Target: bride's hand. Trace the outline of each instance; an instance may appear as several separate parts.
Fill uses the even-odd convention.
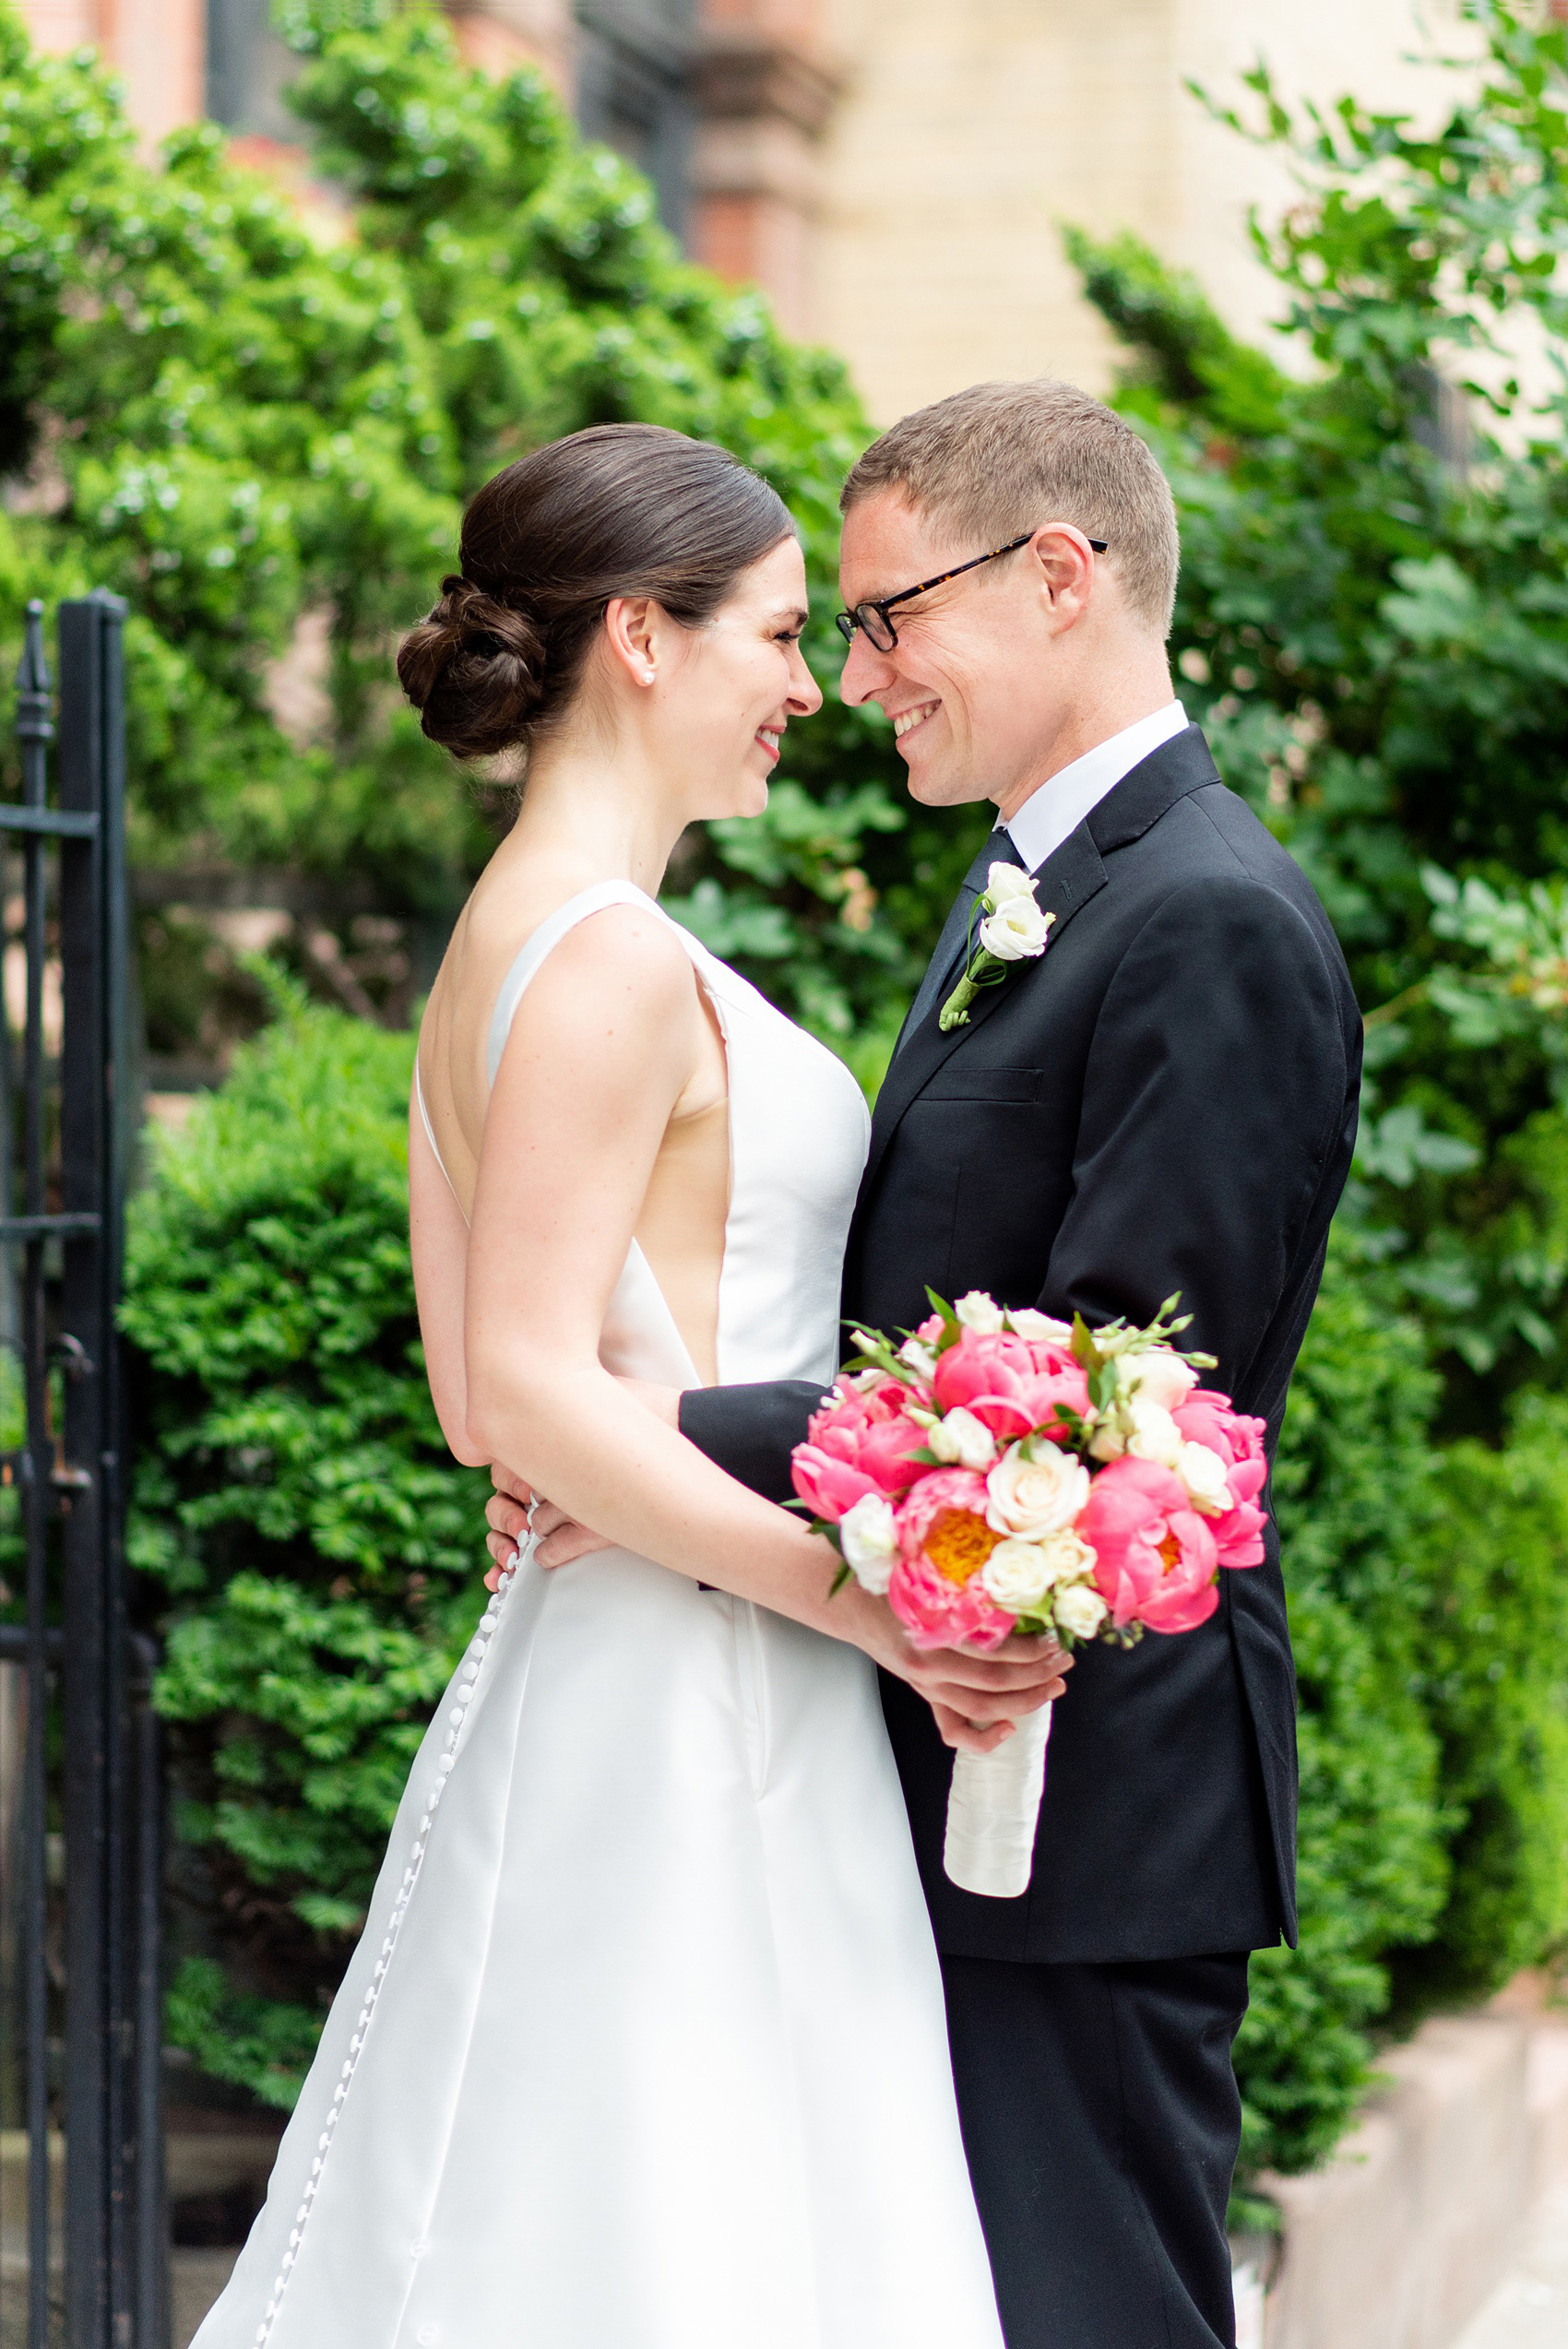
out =
[[[486,1587],[494,1592],[505,1571],[513,1564],[530,1530],[540,1537],[534,1558],[548,1570],[609,1546],[603,1537],[567,1517],[556,1505],[533,1493],[527,1481],[493,1463],[491,1473],[495,1490],[486,1509],[488,1549],[494,1563],[484,1578]]]
[[[885,1603],[850,1584],[830,1603],[834,1610],[843,1609],[843,1636],[858,1644],[882,1667],[912,1687],[930,1702],[944,1742],[959,1750],[980,1753],[993,1751],[1011,1733],[1017,1719],[1065,1693],[1065,1677],[1075,1659],[1051,1638],[1012,1639],[1001,1654],[959,1649],[917,1650]]]

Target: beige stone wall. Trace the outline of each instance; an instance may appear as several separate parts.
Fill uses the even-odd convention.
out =
[[[1330,96],[1347,88],[1376,104],[1431,112],[1441,77],[1408,59],[1421,43],[1414,0],[837,0],[825,16],[849,79],[824,143],[809,315],[812,334],[846,353],[874,418],[883,422],[971,381],[1051,372],[1102,389],[1113,365],[1109,337],[1078,295],[1053,224],[1065,218],[1101,232],[1130,226],[1170,259],[1194,270],[1232,325],[1253,331],[1271,312],[1271,286],[1246,249],[1245,217],[1250,202],[1276,211],[1289,198],[1289,181],[1279,162],[1214,125],[1182,85],[1189,77],[1232,99],[1239,73],[1263,53],[1286,92]],[[1456,42],[1455,0],[1425,0],[1433,33]]]

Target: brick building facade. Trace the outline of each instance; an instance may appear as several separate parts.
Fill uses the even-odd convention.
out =
[[[1434,77],[1408,55],[1422,42],[1411,0],[450,0],[463,50],[489,69],[534,59],[573,105],[585,129],[631,155],[655,179],[664,217],[695,255],[731,279],[761,282],[790,331],[827,342],[848,356],[873,414],[882,421],[979,376],[1058,372],[1097,387],[1107,379],[1111,351],[1061,254],[1057,222],[1136,230],[1170,258],[1194,269],[1232,323],[1252,329],[1268,314],[1272,292],[1245,244],[1247,207],[1288,202],[1290,184],[1277,161],[1216,125],[1182,85],[1193,78],[1229,101],[1241,70],[1265,54],[1285,90],[1327,96],[1348,87],[1380,105],[1431,106]],[[259,141],[297,136],[279,96],[290,59],[267,27],[267,0],[21,0],[37,37],[53,48],[96,41],[126,77],[134,116],[150,138],[204,109]],[[1424,0],[1431,34],[1457,37],[1457,0]]]

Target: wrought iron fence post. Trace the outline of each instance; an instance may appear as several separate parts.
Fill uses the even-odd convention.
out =
[[[17,835],[23,854],[27,996],[23,1034],[22,1214],[17,1215],[6,1154],[0,1154],[0,1243],[25,1251],[21,1313],[28,1441],[10,1462],[22,1483],[28,1551],[27,1633],[5,1626],[0,1651],[25,1651],[28,1671],[26,1999],[30,2204],[29,2349],[46,2349],[50,2273],[46,1710],[49,1671],[57,1658],[64,1683],[62,1800],[65,1851],[63,2119],[65,2141],[64,2331],[69,2349],[167,2349],[168,2303],[160,2097],[160,1832],[157,1724],[147,1702],[153,1652],[127,1628],[123,1531],[125,1401],[116,1326],[133,1109],[128,1088],[128,922],[124,840],[123,601],[101,592],[60,607],[59,805],[48,805],[49,682],[38,606],[31,607],[18,694],[25,800],[0,805],[0,839]],[[52,1034],[45,1019],[51,855],[58,856],[57,925],[60,983],[57,1152],[50,1118]],[[51,1623],[51,1510],[61,1521],[61,1623]],[[53,1248],[61,1252],[57,1307],[50,1282]]]
[[[26,1240],[22,1299],[22,1349],[27,1441],[18,1459],[26,1543],[27,1687],[25,1790],[24,2025],[27,2042],[28,2215],[29,2272],[28,2349],[46,2349],[50,2274],[49,2086],[47,2062],[47,1790],[45,1735],[48,1701],[47,1609],[47,1410],[42,1238],[34,1235]],[[27,991],[24,1038],[23,1210],[30,1220],[43,1214],[42,992],[46,874],[42,834],[24,834],[24,929]],[[50,676],[44,650],[42,604],[28,606],[24,655],[18,682],[18,730],[22,753],[25,808],[41,812],[45,805],[47,748],[53,738]],[[9,1061],[8,1017],[4,1040]]]

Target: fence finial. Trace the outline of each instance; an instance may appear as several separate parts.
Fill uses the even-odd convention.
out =
[[[17,677],[17,734],[23,742],[47,743],[53,740],[52,706],[52,680],[45,653],[43,629],[43,604],[36,598],[27,603],[24,647]]]

